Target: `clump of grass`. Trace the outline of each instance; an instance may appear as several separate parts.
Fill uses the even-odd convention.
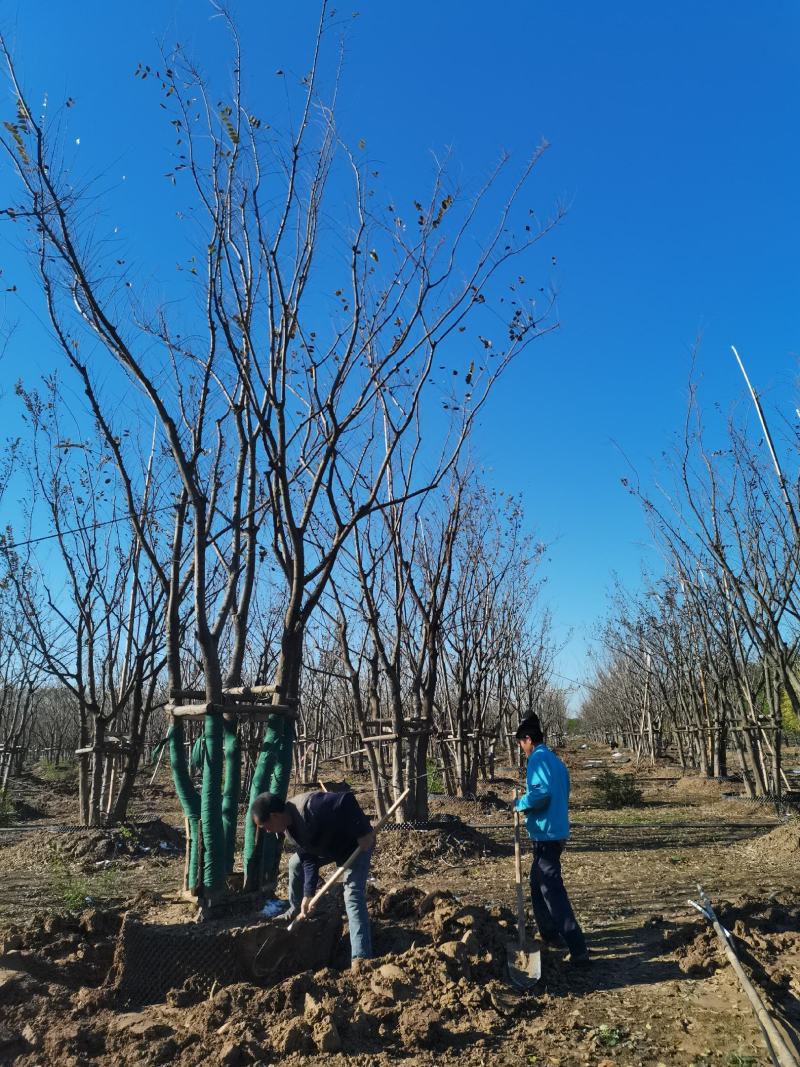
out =
[[[599,1043],[606,1048],[611,1048],[615,1047],[621,1043],[625,1037],[625,1033],[623,1029],[617,1026],[610,1026],[606,1024],[602,1024],[598,1029],[597,1036]]]
[[[74,775],[77,769],[74,763],[62,762],[56,763],[52,761],[44,759],[39,762],[37,770],[39,777],[46,781],[59,781],[64,780]]]
[[[89,875],[74,871],[61,857],[55,856],[51,862],[53,886],[63,906],[70,911],[78,911],[94,904],[102,903],[119,895],[118,878],[117,872],[108,869]]]
[[[444,791],[444,785],[441,773],[436,760],[432,758],[428,758],[426,762],[426,768],[429,794],[443,795]]]
[[[642,790],[638,788],[634,774],[615,774],[609,770],[605,770],[592,782],[595,803],[599,806],[611,809],[616,809],[626,807],[635,807],[641,805],[643,797]]]

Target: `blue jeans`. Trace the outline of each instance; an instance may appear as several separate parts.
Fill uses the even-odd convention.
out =
[[[348,920],[352,959],[372,957],[372,948],[370,922],[366,899],[366,883],[370,867],[372,850],[361,853],[356,861],[343,878],[345,908]],[[298,854],[294,853],[289,860],[288,869],[289,896],[290,908],[298,911],[303,898],[304,879],[302,866]]]
[[[562,878],[560,858],[565,846],[565,841],[533,841],[534,857],[530,874],[530,885],[533,910],[539,933],[543,940],[554,942],[563,939],[573,958],[584,956],[586,952],[586,942],[581,928],[576,919]]]

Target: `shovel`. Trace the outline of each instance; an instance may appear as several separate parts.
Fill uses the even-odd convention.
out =
[[[509,978],[512,984],[522,990],[531,990],[541,978],[541,950],[537,943],[527,937],[521,868],[520,814],[515,808],[514,815],[515,871],[518,938],[516,942],[506,942],[506,948]]]
[[[252,968],[254,977],[259,978],[274,972],[280,966],[283,959],[293,953],[295,945],[294,934],[298,925],[309,917],[322,897],[347,873],[362,853],[360,847],[355,849],[345,862],[334,872],[312,898],[305,916],[299,913],[287,927],[272,927],[254,958]],[[381,829],[411,791],[408,787],[372,829],[376,832]],[[270,966],[266,969],[259,967],[259,958],[265,953],[270,959]]]

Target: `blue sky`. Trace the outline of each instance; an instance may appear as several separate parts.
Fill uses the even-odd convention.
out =
[[[431,154],[451,147],[466,186],[479,182],[503,148],[521,162],[543,136],[552,143],[531,190],[540,215],[563,197],[570,212],[548,242],[543,279],[557,286],[560,331],[535,344],[501,384],[481,420],[474,451],[497,486],[522,495],[539,538],[552,542],[548,593],[560,634],[574,633],[558,665],[563,677],[583,676],[588,638],[603,609],[612,571],[635,585],[647,535],[636,504],[619,485],[631,462],[647,480],[682,422],[692,346],[700,335],[701,400],[711,422],[742,398],[742,386],[728,347],[736,343],[767,403],[793,419],[798,340],[798,54],[800,10],[794,3],[634,3],[452,2],[372,2],[339,9],[348,39],[339,114],[341,131],[351,143],[363,138],[388,187],[411,190],[428,178]],[[156,219],[169,208],[171,190],[151,161],[169,140],[159,125],[156,97],[132,75],[139,61],[158,65],[157,42],[181,40],[213,76],[222,70],[226,46],[204,0],[140,0],[135,6],[94,2],[41,5],[0,0],[0,16],[32,101],[47,93],[49,108],[70,97],[63,156],[77,174],[99,174],[107,223],[120,225],[119,241],[135,253],[161,237]],[[241,0],[233,5],[242,27],[249,81],[265,112],[285,110],[285,88],[306,71],[317,4]],[[47,372],[58,357],[35,323],[36,293],[24,276],[9,224],[1,223],[1,276],[20,285],[17,295],[0,292],[0,315],[20,324],[0,367],[6,382],[1,400],[4,425],[14,427],[12,379]],[[3,200],[9,176],[0,169]]]

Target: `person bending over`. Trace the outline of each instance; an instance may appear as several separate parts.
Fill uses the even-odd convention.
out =
[[[372,957],[371,933],[366,898],[366,885],[376,834],[352,792],[309,791],[284,801],[269,791],[258,795],[250,807],[251,816],[256,826],[270,833],[283,834],[296,850],[288,864],[289,908],[285,918],[291,919],[299,914],[305,916],[318,885],[320,867],[330,863],[341,866],[356,849],[360,849],[360,856],[343,878],[345,906],[349,925],[352,960]]]

